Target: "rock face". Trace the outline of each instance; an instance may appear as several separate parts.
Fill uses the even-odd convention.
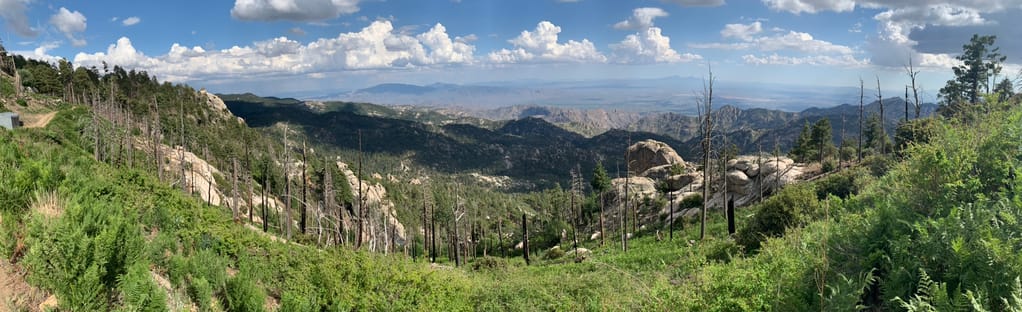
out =
[[[804,173],[805,168],[788,157],[779,157],[765,156],[761,157],[751,156],[741,156],[727,162],[728,199],[734,200],[736,206],[743,206],[751,203],[758,199],[761,193],[774,193],[782,186],[792,183]],[[719,193],[714,195],[712,204],[722,208],[725,198]]]
[[[669,191],[673,192],[681,190],[689,186],[693,186],[695,184],[702,184],[702,177],[701,173],[693,172],[693,173],[674,175],[670,176],[665,179]]]
[[[665,143],[653,140],[646,140],[634,144],[628,148],[627,153],[630,160],[628,167],[629,171],[636,174],[641,174],[654,167],[677,164],[684,165],[684,161],[676,152],[676,151]]]
[[[393,242],[400,246],[407,242],[407,236],[405,227],[396,217],[396,212],[393,202],[387,199],[387,190],[383,185],[363,180],[361,184],[362,194],[365,198],[365,206],[368,210],[370,220],[363,234],[363,240],[370,250],[382,251]],[[338,161],[337,166],[345,176],[350,185],[353,197],[359,196],[359,181],[355,174],[346,163]],[[352,229],[356,224],[345,224],[345,228]],[[356,200],[354,211],[360,211]],[[353,220],[353,216],[346,219]],[[389,246],[394,249],[397,246]]]
[[[199,91],[201,96],[206,97],[207,101],[207,105],[211,107],[216,111],[222,112],[225,111],[229,111],[222,99],[215,95],[206,91],[207,90],[203,89]]]

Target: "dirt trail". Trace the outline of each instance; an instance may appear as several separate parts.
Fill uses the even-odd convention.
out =
[[[45,114],[37,115],[33,114],[21,116],[25,128],[41,128],[46,127],[55,116],[57,112],[51,112]]]
[[[10,264],[4,259],[0,259],[0,311],[22,311],[26,309],[30,311],[39,311],[39,304],[45,301],[48,297],[45,292],[28,284],[25,280],[25,273],[20,271],[15,265]]]

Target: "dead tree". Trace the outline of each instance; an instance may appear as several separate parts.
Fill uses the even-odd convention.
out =
[[[605,246],[605,238],[607,234],[605,226],[605,195],[606,191],[600,192],[600,214],[599,218],[600,226],[600,232],[601,246]]]
[[[857,154],[857,162],[862,162],[862,146],[863,132],[864,110],[864,83],[861,77],[860,79],[860,94],[859,117],[858,122],[859,124]]]
[[[909,86],[904,86],[904,122],[907,123],[909,122]]]
[[[461,242],[459,235],[458,228],[458,223],[461,218],[465,214],[462,205],[460,195],[456,197],[455,202],[452,206],[453,230],[453,245],[454,259],[456,267],[460,266],[462,258],[460,256],[459,246]]]
[[[365,222],[367,215],[365,211],[365,200],[363,195],[362,178],[363,161],[362,144],[362,133],[360,129],[358,132],[358,144],[359,148],[358,165],[358,176],[356,176],[358,183],[358,202],[359,216],[357,220],[358,226],[356,241],[356,249],[360,249],[362,244]]]
[[[431,242],[430,243],[431,247],[430,248],[430,253],[431,263],[435,263],[438,255],[437,253],[436,240],[437,235],[436,234],[436,212],[434,207],[430,219],[430,228],[431,226],[430,233],[431,233],[430,238]]]
[[[674,224],[675,220],[674,199],[673,193],[668,186],[666,190],[668,195],[669,215],[669,241],[673,241]]]
[[[911,88],[914,98],[913,102],[915,110],[915,117],[916,119],[920,118],[921,110],[921,104],[919,100],[918,91],[918,87],[916,83],[917,77],[919,72],[914,69],[913,61],[910,54],[909,60],[909,64],[905,69],[910,79],[911,83]],[[907,94],[906,96],[906,102],[907,100]]]
[[[499,215],[497,218],[498,244],[498,248],[499,248],[501,252],[501,256],[505,258],[507,257],[506,249],[504,247],[503,237],[502,224],[503,219]]]
[[[579,226],[578,221],[579,217],[576,208],[576,196],[580,190],[581,186],[581,177],[580,170],[577,165],[571,172],[571,179],[572,177],[570,192],[570,203],[569,207],[571,210],[573,238],[573,247],[577,252],[578,244],[578,236],[577,234]]]
[[[264,232],[268,232],[267,204],[267,193],[269,189],[268,181],[269,182],[268,176],[269,174],[268,163],[263,169],[264,173],[263,177],[262,190],[262,199],[261,203],[262,209],[261,214],[263,230]]]
[[[306,223],[308,206],[307,201],[307,192],[308,194],[307,186],[309,182],[307,175],[307,148],[306,141],[303,139],[302,160],[302,207],[300,213],[300,229],[302,234],[306,234]]]
[[[203,156],[206,162],[206,170],[210,174],[209,178],[207,182],[207,205],[211,205],[211,200],[213,193],[212,185],[214,179],[213,173],[209,164],[212,160],[209,158],[208,151],[208,146],[204,146],[203,152],[204,156]]]
[[[184,108],[184,102],[179,99],[180,109],[180,135],[179,164],[181,171],[181,181],[182,192],[190,192],[190,188],[186,189],[186,182],[185,159],[184,153],[185,147],[185,138],[184,119],[185,115]]]
[[[322,183],[324,208],[328,213],[332,211],[335,205],[335,193],[333,186],[332,172],[336,165],[328,160],[326,160],[323,169],[323,178]],[[336,243],[339,247],[342,243],[343,233],[343,218],[344,210],[342,207],[338,207],[337,212],[337,221],[335,229],[337,235],[336,239]]]
[[[94,159],[97,161],[101,161],[100,154],[100,137],[101,133],[100,128],[100,123],[98,119],[98,108],[94,98],[93,102],[92,123],[94,134],[94,144],[93,149]]]
[[[425,183],[423,183],[422,192],[422,216],[423,238],[423,250],[425,251],[429,250],[428,245],[429,240],[430,242],[430,232],[428,218],[428,200],[429,194],[426,188]]]
[[[529,243],[527,223],[527,216],[523,212],[522,216],[522,220],[523,246],[523,257],[526,263],[526,265],[530,265],[529,252]]]
[[[880,155],[886,155],[886,142],[887,138],[885,126],[884,127],[886,117],[884,111],[883,99],[881,91],[879,76],[877,74],[876,78],[877,82],[877,95],[880,113],[881,134],[880,149]]]
[[[163,181],[162,174],[163,170],[162,169],[163,160],[160,154],[161,140],[162,136],[160,119],[159,106],[155,96],[153,96],[153,103],[155,115],[153,124],[154,124],[151,142],[153,146],[153,156],[156,168],[158,180]]]
[[[725,203],[729,202],[729,195],[727,173],[727,163],[733,155],[729,152],[728,137],[727,131],[732,127],[734,122],[738,117],[738,109],[728,111],[721,109],[716,116],[718,120],[716,127],[720,129],[720,133],[722,141],[722,146],[718,148],[720,151],[718,161],[721,171],[721,180],[722,188],[721,192],[723,196],[722,201],[725,205],[724,211],[726,219],[729,224],[733,224],[734,220],[733,209],[728,209]],[[822,163],[822,147],[821,150],[821,158],[820,162]],[[734,234],[729,229],[729,234]]]
[[[249,222],[252,223],[254,218],[253,217],[253,202],[252,197],[254,194],[253,185],[254,181],[254,177],[252,183],[247,182],[247,177],[246,179],[246,183],[248,186],[248,194],[246,197],[246,201],[248,204],[248,212]],[[250,144],[246,139],[245,152],[246,156],[245,163],[247,170],[248,176],[252,176],[253,170],[252,171]]]
[[[625,176],[624,199],[624,206],[620,218],[621,222],[620,226],[621,230],[622,248],[626,253],[628,248],[627,244],[628,242],[627,229],[627,216],[629,209],[629,194],[630,182],[629,178],[631,171],[630,164],[629,150],[631,146],[631,137],[629,133],[625,154],[626,172]]]
[[[288,126],[285,122],[283,135],[284,145],[283,151],[284,157],[284,164],[285,194],[285,203],[284,207],[285,211],[285,231],[287,239],[291,241],[292,235],[292,225],[293,221],[292,216],[292,204],[290,172],[290,148],[287,136],[288,136]]]
[[[696,99],[697,111],[701,120],[702,147],[703,173],[704,178],[703,189],[703,202],[701,211],[700,234],[700,240],[705,239],[705,229],[707,218],[707,212],[709,205],[709,190],[711,186],[710,181],[711,177],[710,172],[710,162],[712,147],[712,133],[714,125],[712,114],[713,105],[712,107],[714,77],[711,69],[708,65],[708,80],[704,82],[704,87],[700,97]]]
[[[232,158],[232,198],[231,204],[233,219],[237,224],[240,220],[239,211],[239,206],[238,177],[238,172],[239,168],[237,158]]]

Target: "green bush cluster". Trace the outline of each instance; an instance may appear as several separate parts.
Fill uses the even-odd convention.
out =
[[[736,241],[748,251],[758,250],[763,240],[769,237],[777,237],[783,234],[786,229],[797,226],[801,226],[818,217],[820,212],[820,204],[816,197],[815,189],[809,185],[802,184],[786,187],[774,196],[767,199],[753,207],[755,214],[749,222],[738,233]]]

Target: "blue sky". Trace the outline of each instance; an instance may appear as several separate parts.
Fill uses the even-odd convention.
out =
[[[0,0],[1,37],[8,50],[42,59],[65,58],[80,66],[95,66],[104,61],[150,72],[160,79],[186,83],[220,92],[253,92],[263,94],[349,90],[386,82],[426,84],[435,82],[470,83],[528,80],[591,80],[613,78],[653,78],[673,75],[702,77],[709,63],[720,80],[832,86],[855,86],[860,76],[870,80],[877,74],[896,91],[907,81],[902,69],[910,56],[920,68],[924,92],[935,94],[949,76],[954,56],[973,33],[996,34],[1003,52],[1011,57],[1005,72],[1015,76],[1022,61],[1022,23],[1016,22],[1022,7],[1020,0],[917,1],[913,0],[866,1],[844,0],[652,0],[648,1],[544,0],[501,1],[489,0],[390,0],[78,1]]]

